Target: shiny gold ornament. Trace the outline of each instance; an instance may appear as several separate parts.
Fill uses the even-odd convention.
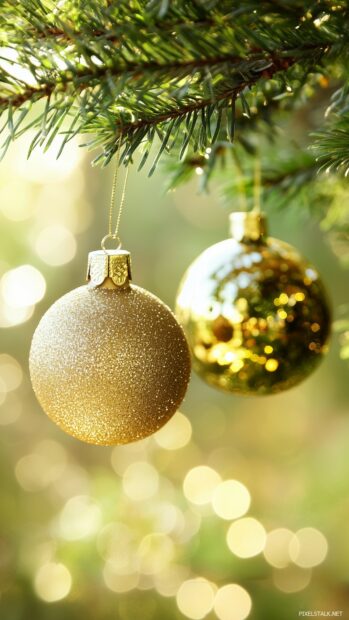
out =
[[[30,372],[34,391],[45,412],[64,431],[85,442],[101,445],[124,444],[144,438],[159,429],[170,419],[183,399],[190,376],[190,355],[183,331],[169,308],[153,295],[140,287],[130,284],[130,256],[128,252],[117,250],[92,252],[89,256],[88,276],[89,284],[73,290],[54,303],[41,320],[34,334],[30,354]]]
[[[315,368],[324,354],[330,330],[330,313],[325,292],[317,271],[302,258],[293,247],[281,241],[266,236],[266,222],[264,216],[254,212],[246,213],[232,213],[230,217],[232,238],[213,245],[201,254],[189,268],[182,281],[177,298],[177,316],[185,330],[193,358],[193,367],[204,380],[217,387],[235,393],[250,395],[272,394],[290,388],[305,379]]]

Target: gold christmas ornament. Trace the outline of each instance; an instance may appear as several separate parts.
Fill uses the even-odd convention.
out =
[[[257,212],[241,213],[230,214],[232,238],[213,245],[201,254],[189,268],[183,279],[178,293],[176,314],[186,333],[193,359],[193,367],[204,380],[217,387],[235,393],[251,395],[273,394],[290,388],[305,379],[317,366],[327,348],[327,342],[330,330],[330,312],[325,292],[316,269],[304,260],[293,247],[277,239],[267,237],[265,217]]]
[[[30,372],[33,388],[44,411],[64,431],[85,442],[101,445],[124,444],[141,439],[155,432],[170,419],[183,399],[190,376],[190,356],[184,333],[170,309],[151,293],[130,283],[130,254],[121,250],[103,250],[89,253],[88,276],[89,283],[70,292],[55,302],[42,318],[33,336],[30,354]]]

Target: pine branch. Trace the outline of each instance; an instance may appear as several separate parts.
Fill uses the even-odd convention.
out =
[[[248,66],[245,60],[235,55],[226,55],[224,56],[200,59],[193,59],[184,61],[178,60],[166,63],[149,62],[141,64],[129,63],[120,66],[106,67],[96,67],[92,70],[78,70],[74,76],[61,72],[54,81],[35,87],[28,87],[16,95],[4,97],[0,97],[0,109],[7,109],[10,104],[14,110],[28,101],[36,101],[44,97],[50,96],[57,90],[62,92],[71,84],[78,83],[74,86],[77,92],[89,87],[95,82],[99,83],[101,79],[108,77],[117,78],[126,73],[130,79],[139,80],[145,73],[149,72],[153,75],[159,72],[169,74],[174,71],[183,70],[189,73],[194,70],[207,69],[227,63],[234,63],[237,71],[242,63],[248,72]],[[261,71],[270,78],[278,71],[285,70],[297,62],[297,58],[290,56],[286,56],[288,50],[281,50],[277,53],[266,57],[260,53],[251,56],[250,61],[252,68],[258,67],[257,63],[262,62]],[[242,84],[241,88],[248,87],[255,83],[259,77],[257,71],[255,79],[247,80]],[[323,52],[322,47],[311,46],[304,49],[311,51]],[[167,114],[159,115],[159,121],[166,120]],[[183,113],[191,110],[190,106],[183,106]],[[208,101],[203,101],[201,107],[208,105]],[[216,97],[217,102],[224,97]],[[134,127],[139,126],[135,122]],[[240,88],[237,88],[237,95]]]
[[[39,128],[32,144],[48,147],[59,130],[64,132],[63,145],[78,133],[94,133],[89,148],[103,148],[97,161],[108,162],[116,151],[121,131],[124,145],[123,158],[129,160],[137,149],[144,148],[143,165],[148,156],[155,137],[160,136],[161,146],[155,160],[181,143],[181,154],[189,147],[201,152],[221,137],[221,124],[226,126],[226,139],[234,139],[236,108],[249,117],[250,98],[266,97],[271,84],[278,82],[280,100],[292,91],[295,99],[300,89],[298,85],[308,82],[314,72],[319,71],[324,63],[334,62],[349,46],[344,22],[349,12],[345,2],[338,2],[334,8],[328,1],[284,2],[249,0],[243,3],[223,1],[202,2],[178,0],[171,3],[159,1],[107,2],[67,0],[61,8],[49,0],[25,0],[20,3],[4,0],[0,20],[0,39],[11,53],[10,58],[0,61],[0,110],[8,112],[5,124],[10,133],[3,145],[4,152],[10,142],[29,128]],[[46,103],[28,125],[24,124],[32,104],[41,100]],[[20,76],[24,72],[30,72],[31,78]]]
[[[349,84],[345,84],[344,86],[335,92],[331,99],[331,103],[327,110],[326,115],[328,119],[327,126],[322,130],[316,131],[313,135],[316,139],[313,149],[318,161],[321,165],[320,169],[328,172],[339,171],[343,172],[347,177],[349,173]]]

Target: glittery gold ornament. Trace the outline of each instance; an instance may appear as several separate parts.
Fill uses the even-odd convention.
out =
[[[124,444],[144,438],[162,427],[174,413],[184,397],[190,374],[190,355],[183,331],[170,309],[151,293],[130,283],[130,256],[127,251],[93,251],[89,256],[88,278],[91,282],[70,292],[54,303],[41,320],[34,334],[30,354],[30,372],[34,391],[45,412],[64,431],[85,442],[102,445]]]
[[[185,330],[192,353],[194,368],[202,378],[212,385],[234,393],[252,395],[271,394],[288,389],[305,379],[315,368],[324,354],[330,329],[330,313],[325,292],[317,271],[303,259],[293,247],[281,241],[266,236],[266,224],[264,216],[254,212],[246,213],[232,213],[230,217],[232,238],[213,245],[199,256],[189,268],[182,281],[177,298],[177,315]]]

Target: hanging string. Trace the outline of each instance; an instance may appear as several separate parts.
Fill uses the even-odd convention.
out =
[[[259,145],[257,145],[256,150],[255,158],[254,173],[254,185],[253,185],[254,203],[253,210],[259,213],[261,212],[261,163]]]
[[[115,207],[115,203],[117,186],[120,162],[122,139],[122,134],[120,134],[118,147],[116,157],[116,162],[112,185],[111,199],[110,202],[108,218],[108,233],[103,238],[101,242],[101,246],[104,251],[106,251],[105,243],[109,238],[117,242],[117,249],[121,248],[121,242],[119,236],[119,230],[121,217],[125,201],[126,189],[128,174],[128,166],[126,167],[123,185],[120,200],[114,231],[113,230],[113,219]]]

